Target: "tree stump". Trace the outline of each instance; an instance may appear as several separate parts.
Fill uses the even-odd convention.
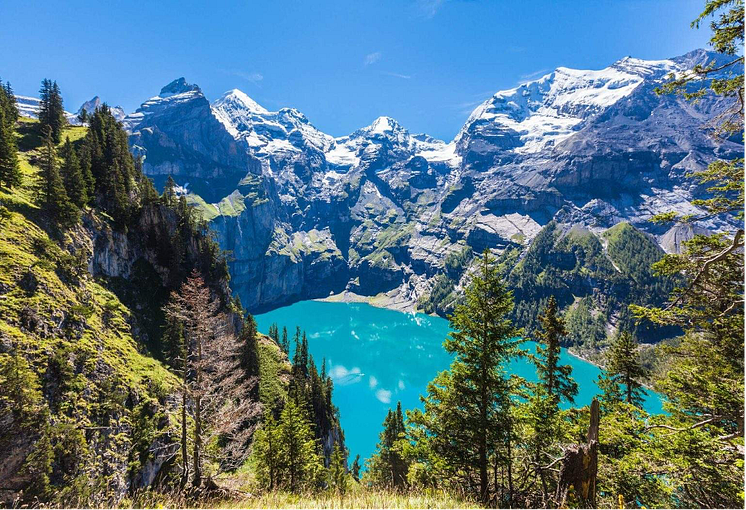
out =
[[[565,508],[570,486],[573,488],[581,508],[596,508],[596,480],[598,464],[598,441],[599,415],[599,403],[595,398],[591,405],[591,413],[587,444],[572,445],[566,450],[561,464],[557,498],[560,507]]]

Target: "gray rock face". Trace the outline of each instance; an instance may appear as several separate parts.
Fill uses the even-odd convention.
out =
[[[98,108],[104,104],[98,96],[94,96],[91,100],[87,101],[80,106],[76,113],[78,116],[84,109],[87,113],[91,114]],[[115,119],[119,121],[123,121],[126,116],[125,110],[119,106],[108,106],[111,112]]]
[[[238,90],[231,91],[210,105],[197,87],[177,79],[126,119],[134,153],[146,155],[144,171],[160,180],[171,174],[211,223],[223,248],[232,252],[231,283],[247,308],[257,311],[296,300],[347,290],[366,295],[385,293],[397,296],[397,307],[411,306],[432,286],[434,277],[443,271],[446,255],[465,246],[499,252],[509,246],[525,247],[552,219],[599,233],[624,220],[653,235],[669,249],[678,249],[683,233],[665,233],[646,220],[662,211],[698,212],[690,202],[698,187],[685,175],[704,168],[715,158],[743,153],[743,145],[730,141],[715,142],[701,127],[725,108],[714,96],[693,104],[677,96],[659,96],[654,91],[669,75],[721,56],[699,50],[671,60],[645,61],[627,57],[600,71],[560,68],[538,80],[496,94],[474,111],[454,140],[449,143],[410,133],[393,119],[383,117],[345,137],[334,138],[316,129],[302,113],[290,108],[271,113]],[[718,231],[726,225],[716,217],[707,228]]]
[[[233,138],[213,115],[208,102],[197,85],[189,85],[181,78],[164,87],[158,95],[148,100],[136,112],[124,118],[124,125],[131,134],[130,140],[134,154],[144,157],[143,168],[146,174],[163,178],[169,175],[182,178],[180,184],[192,183],[191,188],[207,200],[216,201],[232,192],[239,181],[248,174],[259,174],[261,170],[258,160],[250,156],[244,143]]]

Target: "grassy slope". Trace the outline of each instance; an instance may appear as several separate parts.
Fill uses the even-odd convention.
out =
[[[93,434],[78,462],[89,463],[94,457],[96,466],[88,464],[91,471],[99,474],[108,472],[107,479],[125,480],[125,465],[135,473],[149,456],[148,445],[176,426],[172,416],[164,414],[166,399],[179,381],[161,363],[143,353],[129,326],[130,310],[100,281],[95,280],[84,265],[74,263],[70,252],[61,248],[73,242],[90,246],[90,241],[82,227],[77,227],[59,239],[52,239],[46,229],[46,219],[37,205],[35,187],[40,169],[32,164],[37,154],[33,123],[24,120],[21,124],[19,142],[23,185],[11,191],[0,188],[0,288],[0,353],[0,363],[10,362],[9,355],[20,355],[25,359],[41,389],[41,404],[28,424],[15,422],[10,430],[0,431],[0,443],[17,459],[9,468],[14,473],[30,450],[23,450],[25,441],[35,442],[46,423],[54,427],[72,424],[79,429],[95,430],[102,425],[115,424],[116,435]],[[71,128],[64,133],[74,139],[84,136],[85,128]],[[105,224],[106,218],[88,210],[96,223]],[[57,493],[64,502],[73,495]]]
[[[60,259],[67,255],[41,227],[45,222],[36,203],[34,188],[40,170],[28,162],[36,155],[36,148],[28,148],[20,153],[23,176],[23,186],[11,191],[0,189],[0,201],[9,211],[9,216],[2,220],[0,243],[0,282],[12,288],[0,298],[0,331],[12,338],[31,352],[41,352],[48,348],[73,347],[76,351],[102,358],[124,382],[137,386],[144,384],[168,387],[177,381],[159,362],[138,352],[138,347],[129,330],[127,321],[130,311],[120,303],[114,294],[84,273],[79,285],[67,283],[61,278]],[[32,309],[42,321],[60,319],[64,315],[72,315],[85,323],[80,338],[73,339],[54,336],[47,338],[31,333],[21,325],[22,316]],[[37,291],[32,294],[17,285],[24,277],[37,280]],[[85,128],[73,127],[64,132],[73,141],[85,136]],[[27,142],[33,136],[28,130],[21,128],[21,139]],[[31,125],[32,121],[24,119],[22,126]]]

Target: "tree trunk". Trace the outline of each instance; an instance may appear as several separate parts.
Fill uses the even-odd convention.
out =
[[[201,399],[198,395],[195,399],[195,436],[194,443],[193,466],[194,472],[193,485],[197,487],[201,485],[201,441],[202,437],[201,420]]]
[[[508,485],[509,491],[509,505],[512,509],[513,504],[514,492],[512,472],[512,430],[509,432],[507,446],[508,449],[507,454]]]
[[[188,462],[187,428],[187,399],[186,380],[185,382],[182,395],[182,408],[181,413],[182,425],[181,438],[182,464],[182,471],[181,486],[183,487],[187,485],[189,471]]]
[[[197,487],[201,486],[201,463],[202,429],[201,404],[202,378],[202,338],[196,334],[197,359],[196,368],[196,385],[197,391],[195,395],[195,427],[194,450],[194,457],[193,461],[194,467],[193,485]]]
[[[573,445],[568,448],[562,461],[559,483],[557,489],[557,500],[561,508],[567,507],[567,498],[570,486],[574,487],[579,506],[583,508],[596,508],[596,482],[598,454],[599,404],[595,397],[591,405],[591,413],[587,444]]]

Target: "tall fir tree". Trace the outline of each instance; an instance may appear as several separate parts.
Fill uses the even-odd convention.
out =
[[[283,326],[280,346],[282,350],[285,354],[289,354],[289,343],[287,329],[285,326]]]
[[[140,202],[132,200],[132,194],[136,190],[135,183],[136,172],[134,159],[129,150],[127,134],[106,105],[95,110],[89,121],[89,127],[83,142],[82,154],[84,179],[89,160],[90,162],[91,179],[95,185],[95,192],[99,205],[113,217],[115,226],[124,231]]]
[[[383,423],[383,429],[380,434],[376,452],[372,458],[367,462],[369,472],[367,477],[378,485],[395,489],[403,489],[406,485],[409,462],[404,458],[402,444],[406,439],[405,435],[406,431],[401,405],[398,401],[396,410],[389,410]]]
[[[499,486],[492,488],[505,496],[504,504],[512,504],[514,494],[512,444],[514,432],[512,414],[514,403],[512,397],[525,382],[518,377],[509,375],[507,365],[510,360],[522,354],[519,348],[521,331],[513,325],[510,317],[513,307],[513,296],[500,279],[493,259],[486,250],[478,269],[466,290],[464,302],[458,305],[450,319],[452,332],[444,343],[445,349],[455,357],[449,370],[440,373],[428,386],[428,394],[424,399],[425,413],[410,418],[416,426],[423,426],[432,438],[431,443],[436,454],[455,469],[474,476],[477,481],[479,498],[486,504],[491,498],[490,470],[498,464],[503,475]],[[498,483],[498,473],[493,469],[493,480]]]
[[[19,112],[15,96],[11,86],[10,82],[6,82],[3,86],[2,80],[0,80],[0,108],[4,113],[5,121],[13,124],[19,119]]]
[[[40,91],[40,109],[38,117],[43,135],[49,130],[50,134],[55,145],[60,143],[63,131],[67,123],[64,113],[63,102],[61,95],[60,89],[56,81],[52,81],[48,79],[43,79]]]
[[[21,185],[21,172],[18,157],[15,131],[14,124],[7,116],[7,110],[0,107],[0,184],[9,188]],[[0,92],[0,96],[5,94]]]
[[[567,334],[563,318],[559,315],[557,303],[554,296],[550,296],[544,311],[538,318],[540,328],[536,333],[536,355],[534,359],[537,369],[537,374],[546,392],[557,404],[563,399],[569,403],[574,403],[574,398],[578,392],[578,384],[571,378],[572,370],[572,365],[560,365],[561,341]]]
[[[276,488],[298,493],[314,487],[320,480],[323,470],[322,458],[317,452],[317,443],[314,437],[312,426],[306,415],[305,409],[289,398],[277,422],[272,419],[266,419],[263,427],[257,433],[253,448],[260,482],[265,488],[272,489]]]
[[[59,172],[56,150],[51,134],[51,130],[47,129],[41,153],[41,178],[40,195],[41,203],[44,209],[58,226],[64,228],[74,225],[78,220],[78,210],[70,200],[66,192],[62,177]]]
[[[335,441],[333,448],[328,470],[328,477],[327,484],[330,489],[340,494],[344,494],[347,490],[348,486],[348,480],[347,467],[345,457],[344,447]]]
[[[607,406],[619,400],[635,406],[639,408],[643,407],[646,393],[640,381],[646,374],[640,360],[638,344],[629,332],[620,332],[606,354],[606,363],[603,375],[599,375],[599,386],[603,391],[602,404]]]
[[[88,186],[85,180],[77,154],[68,137],[65,142],[62,148],[62,155],[63,163],[61,168],[61,172],[68,196],[73,203],[80,208],[84,207],[89,201],[88,194]]]
[[[258,378],[260,373],[258,343],[258,335],[256,322],[254,318],[251,314],[247,314],[243,322],[239,338],[239,352],[240,360],[239,364],[244,373],[242,378],[246,380],[252,378]],[[252,398],[258,398],[259,392],[259,385],[255,384],[252,389]]]
[[[166,181],[162,195],[162,199],[164,204],[168,206],[173,206],[175,202],[176,192],[175,193],[176,183],[171,175],[169,175]]]

